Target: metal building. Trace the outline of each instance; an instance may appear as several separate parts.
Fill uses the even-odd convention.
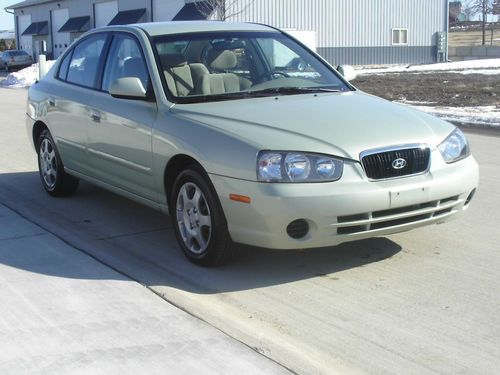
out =
[[[448,26],[448,0],[227,0],[226,17],[228,21],[239,21],[265,23],[282,29],[315,32],[317,51],[333,64],[382,64],[435,62],[447,58],[446,38]],[[53,57],[58,57],[70,43],[88,29],[111,24],[197,19],[206,17],[193,2],[202,0],[27,0],[6,8],[15,12],[17,44],[35,56],[43,52]],[[219,14],[215,11],[209,18],[216,18]]]
[[[446,42],[438,48],[440,38],[448,29],[448,0],[271,0],[244,0],[237,3],[237,7],[229,10],[230,20],[256,22],[268,24],[284,29],[311,30],[316,31],[318,52],[330,62],[336,64],[388,64],[433,62],[446,59]]]

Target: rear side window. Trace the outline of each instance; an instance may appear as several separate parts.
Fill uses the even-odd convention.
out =
[[[95,88],[97,71],[102,51],[108,35],[101,34],[99,35],[93,36],[83,41],[75,47],[69,66],[67,76],[67,81],[72,83],[91,88]]]
[[[70,64],[72,56],[72,51],[68,53],[62,62],[60,66],[58,77],[58,78],[62,80],[66,80]]]
[[[136,40],[132,37],[118,34],[114,37],[104,72],[102,90],[108,92],[111,86],[117,79],[125,77],[136,77],[140,79],[145,90],[147,90],[149,85],[149,76],[146,63],[142,54],[141,48]]]

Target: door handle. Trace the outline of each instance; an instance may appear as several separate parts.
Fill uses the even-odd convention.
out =
[[[100,123],[101,121],[101,116],[98,112],[94,111],[91,111],[90,116],[91,120],[96,123]]]
[[[56,102],[54,98],[48,98],[48,102],[49,106],[50,106],[54,107],[56,104]]]

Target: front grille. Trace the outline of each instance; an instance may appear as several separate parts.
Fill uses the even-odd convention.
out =
[[[375,180],[402,177],[417,174],[425,172],[428,168],[430,160],[430,148],[414,147],[413,148],[409,148],[366,154],[361,160],[365,171],[369,179]],[[393,167],[393,162],[398,159],[404,159],[406,165],[399,169]]]

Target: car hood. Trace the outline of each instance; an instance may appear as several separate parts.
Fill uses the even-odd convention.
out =
[[[371,95],[359,91],[346,93],[327,93],[294,95],[188,104],[176,104],[170,111],[179,117],[202,123],[244,141],[260,150],[288,150],[324,153],[357,160],[362,151],[389,146],[423,143],[434,148],[450,134],[455,126],[434,117],[400,104],[395,104]]]

